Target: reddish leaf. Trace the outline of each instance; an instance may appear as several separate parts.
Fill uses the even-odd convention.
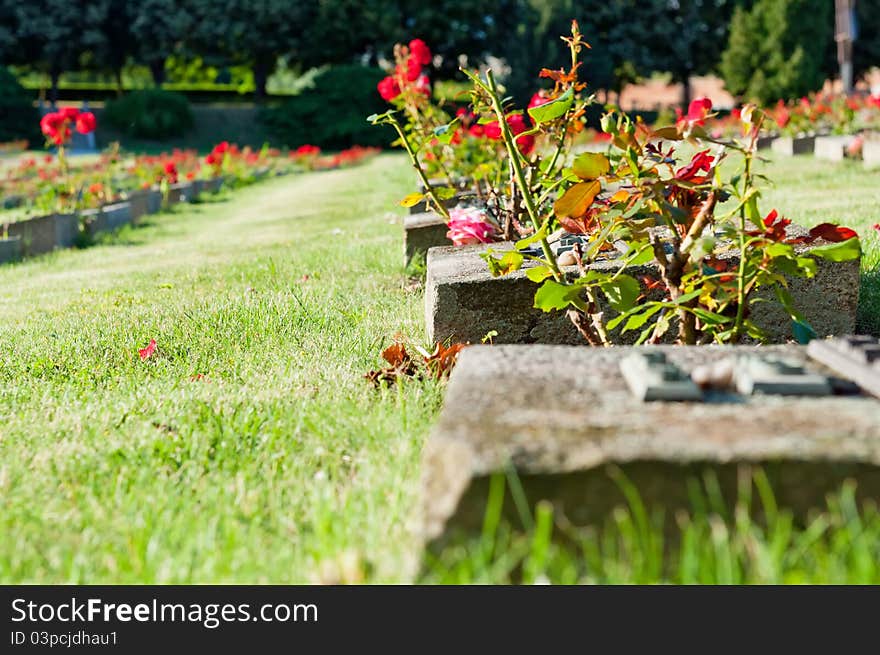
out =
[[[858,236],[856,232],[849,228],[829,223],[823,223],[816,226],[810,230],[810,235],[813,239],[820,238],[830,242],[842,242]]]
[[[403,343],[396,341],[382,352],[382,356],[391,366],[396,367],[405,366],[411,359]]]
[[[438,379],[450,373],[456,362],[459,352],[469,344],[456,343],[447,347],[437,342],[434,352],[429,356],[425,358],[425,362],[429,370]]]
[[[410,377],[415,376],[418,371],[415,363],[408,353],[404,344],[401,341],[397,340],[382,352],[382,357],[390,366],[377,370],[371,370],[364,377],[376,386],[382,381],[392,384],[396,382],[401,376]]]
[[[157,349],[157,343],[155,339],[151,339],[147,347],[138,350],[139,357],[142,361],[154,355]]]

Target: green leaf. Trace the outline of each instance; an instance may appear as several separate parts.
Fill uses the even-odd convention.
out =
[[[792,332],[794,337],[798,343],[804,345],[809,343],[813,339],[818,337],[818,335],[811,325],[804,320],[792,320]]]
[[[559,283],[554,280],[546,280],[536,292],[534,300],[534,307],[546,312],[557,310],[565,309],[570,305],[578,306],[583,304],[580,295],[581,287],[568,285]]]
[[[575,159],[572,165],[572,172],[579,178],[586,181],[594,180],[608,173],[611,167],[609,159],[603,154],[587,152],[580,155]]]
[[[536,233],[528,237],[521,239],[515,243],[515,250],[522,250],[529,247],[530,245],[539,241],[548,235],[549,227],[549,218]]]
[[[528,112],[533,121],[537,124],[541,124],[549,122],[561,117],[571,108],[574,98],[573,88],[570,88],[559,97],[552,101],[536,107],[529,108]]]
[[[851,260],[859,258],[861,254],[860,241],[856,236],[845,241],[816,247],[809,250],[809,254],[823,258],[832,261],[839,262]]]
[[[449,187],[439,187],[432,190],[439,200],[447,200],[455,196],[456,192],[455,188]]]
[[[423,201],[425,199],[425,195],[421,193],[411,193],[406,196],[400,201],[400,205],[407,208],[412,207]]]
[[[654,253],[652,247],[645,247],[645,244],[639,242],[631,244],[630,251],[626,254],[628,256],[635,251],[641,250],[634,258],[629,261],[628,266],[640,266],[651,262],[654,258]]]
[[[459,119],[457,118],[447,124],[439,126],[433,131],[435,137],[443,144],[449,145],[456,132],[455,126]]]
[[[523,263],[524,259],[523,255],[515,251],[507,251],[500,259],[493,256],[494,252],[490,250],[481,255],[485,260],[493,277],[497,277],[505,275],[520,269]]]
[[[628,319],[622,331],[623,332],[633,329],[637,329],[641,327],[650,320],[651,317],[659,311],[663,309],[662,305],[658,304],[639,314],[635,314]]]
[[[713,312],[699,308],[693,308],[693,312],[705,325],[723,325],[733,320],[733,318],[729,317]]]
[[[632,308],[641,291],[638,281],[630,276],[624,274],[620,274],[613,278],[599,284],[614,309],[619,312],[625,312]]]
[[[539,283],[552,276],[553,273],[549,266],[543,265],[527,269],[526,274],[529,280],[536,283]]]

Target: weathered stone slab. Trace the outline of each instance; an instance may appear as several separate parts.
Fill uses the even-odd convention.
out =
[[[768,474],[777,503],[802,518],[810,510],[824,505],[826,493],[837,489],[844,479],[856,478],[860,495],[880,499],[880,401],[864,395],[814,397],[762,395],[741,396],[731,392],[707,393],[705,402],[640,402],[631,393],[619,369],[620,360],[637,350],[659,351],[688,374],[699,365],[743,354],[780,355],[803,364],[811,372],[829,376],[833,372],[808,359],[804,346],[735,346],[582,348],[563,346],[473,346],[464,350],[451,377],[441,415],[424,449],[421,495],[422,537],[429,546],[440,546],[455,534],[478,534],[485,514],[488,482],[493,474],[514,470],[531,510],[539,499],[553,503],[556,515],[575,527],[600,524],[615,508],[628,506],[617,480],[622,474],[634,484],[649,512],[661,506],[670,522],[676,509],[690,507],[688,483],[712,471],[728,504],[735,500],[738,477],[759,464]],[[519,521],[509,495],[504,504],[504,513],[513,524]]]
[[[17,261],[21,256],[21,241],[20,237],[10,237],[5,239],[0,236],[0,264],[8,262]]]
[[[133,220],[131,209],[131,205],[128,201],[104,206],[98,209],[93,209],[82,211],[84,229],[90,236],[94,237],[103,232],[112,232],[129,223]]]
[[[70,248],[77,244],[80,234],[80,226],[79,215],[73,214],[55,214],[56,226],[56,248]]]
[[[814,156],[818,159],[829,161],[843,161],[846,156],[846,151],[855,138],[852,134],[842,136],[824,136],[816,137],[814,145]]]
[[[545,313],[532,307],[537,286],[526,277],[526,268],[503,277],[493,278],[480,254],[486,251],[487,245],[433,248],[428,251],[425,304],[428,337],[431,342],[449,340],[478,343],[491,331],[497,331],[496,343],[534,343],[584,345],[583,339],[562,312]],[[797,306],[820,336],[847,334],[854,331],[860,281],[859,261],[837,263],[818,260],[818,273],[813,279],[791,279],[789,289]],[[790,319],[776,303],[758,303],[752,310],[752,319],[769,333],[771,342],[783,343],[792,338]],[[650,265],[629,268],[628,273],[637,278],[649,274],[657,277],[658,271]],[[624,343],[633,343],[638,337],[637,330],[621,335]],[[597,268],[617,268],[620,264],[615,260],[595,264]],[[513,243],[501,243],[490,246],[497,251],[512,249]],[[733,252],[721,257],[738,263],[738,256]],[[567,274],[576,275],[578,270],[574,266],[565,268]],[[606,307],[607,316],[614,316],[613,310]],[[674,329],[666,334],[674,339]]]
[[[193,192],[194,191],[192,182],[180,182],[175,184],[169,185],[166,201],[168,206],[182,202],[192,202],[194,197]]]
[[[816,136],[803,136],[797,137],[783,136],[779,136],[771,142],[771,150],[776,154],[787,156],[801,155],[806,154],[812,154],[814,150]]]
[[[876,168],[880,167],[880,139],[865,138],[862,148],[862,155],[865,167],[870,168]]]
[[[22,255],[31,256],[50,252],[57,247],[70,247],[76,240],[78,232],[78,224],[76,215],[61,215],[52,214],[35,217],[9,224],[7,233],[11,237],[20,237]]]
[[[158,212],[161,208],[161,203],[162,197],[160,191],[153,189],[147,189],[134,192],[128,195],[127,200],[131,206],[132,221],[135,222],[142,216]]]
[[[222,187],[224,181],[222,176],[217,176],[203,181],[203,192],[208,193],[216,193],[220,191]]]
[[[442,217],[431,211],[418,214],[410,214],[404,218],[404,236],[405,264],[409,264],[415,256],[424,256],[431,247],[448,245],[452,244],[447,237],[448,226]]]

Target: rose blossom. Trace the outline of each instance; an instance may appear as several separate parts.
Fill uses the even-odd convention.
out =
[[[422,66],[427,66],[431,64],[433,58],[430,50],[426,44],[422,39],[413,39],[409,44],[410,53],[412,58]]]
[[[464,209],[456,208],[450,210],[450,218],[448,222],[449,231],[446,236],[456,245],[461,245],[483,243],[491,243],[498,232],[497,226],[491,222],[483,211],[475,208]]]
[[[378,83],[377,88],[381,97],[388,102],[391,102],[401,94],[401,89],[396,79],[392,76],[387,76]]]

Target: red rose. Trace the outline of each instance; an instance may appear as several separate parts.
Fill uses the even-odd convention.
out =
[[[170,183],[176,183],[178,180],[178,172],[175,163],[172,161],[168,161],[164,166],[164,172]]]
[[[431,64],[433,57],[431,51],[423,40],[419,39],[410,40],[409,47],[411,57],[422,66],[427,66]]]
[[[540,106],[549,102],[552,100],[544,90],[538,90],[532,97],[528,105],[529,109]]]
[[[209,154],[205,157],[205,163],[210,166],[212,166],[217,163],[217,159],[215,157],[213,153]]]
[[[40,123],[42,133],[46,136],[48,140],[59,146],[64,144],[71,137],[71,131],[68,126],[66,116],[61,112],[53,112],[43,116]]]
[[[224,141],[219,143],[213,148],[212,152],[216,155],[221,155],[225,153],[229,150],[230,146],[229,141]]]
[[[92,132],[96,129],[96,119],[93,113],[89,112],[82,112],[77,115],[75,119],[77,133],[88,134]]]
[[[43,116],[40,122],[41,131],[45,135],[50,138],[56,134],[64,122],[64,116],[60,113],[48,113]]]
[[[63,107],[59,109],[59,113],[63,115],[65,119],[72,121],[76,121],[77,117],[80,113],[79,110],[74,107]]]
[[[502,131],[500,125],[497,121],[494,121],[483,125],[483,133],[486,138],[496,141],[501,140],[502,136]]]
[[[405,67],[401,65],[397,67],[396,73],[399,78],[404,79],[410,82],[414,82],[419,79],[422,72],[422,66],[416,58],[411,56],[406,62]]]
[[[521,134],[529,129],[522,114],[512,114],[507,117],[506,120],[511,129],[515,137],[515,141],[519,149],[524,155],[528,155],[534,149],[535,143],[535,139],[533,135],[528,135],[520,137],[516,136]]]
[[[700,175],[700,171],[708,173],[711,169],[715,158],[709,154],[709,149],[695,154],[690,162],[686,165],[680,168],[675,174],[675,179],[698,184],[706,183],[707,175]]]
[[[377,88],[381,97],[388,102],[391,102],[401,94],[400,86],[393,76],[387,76],[377,84]]]

